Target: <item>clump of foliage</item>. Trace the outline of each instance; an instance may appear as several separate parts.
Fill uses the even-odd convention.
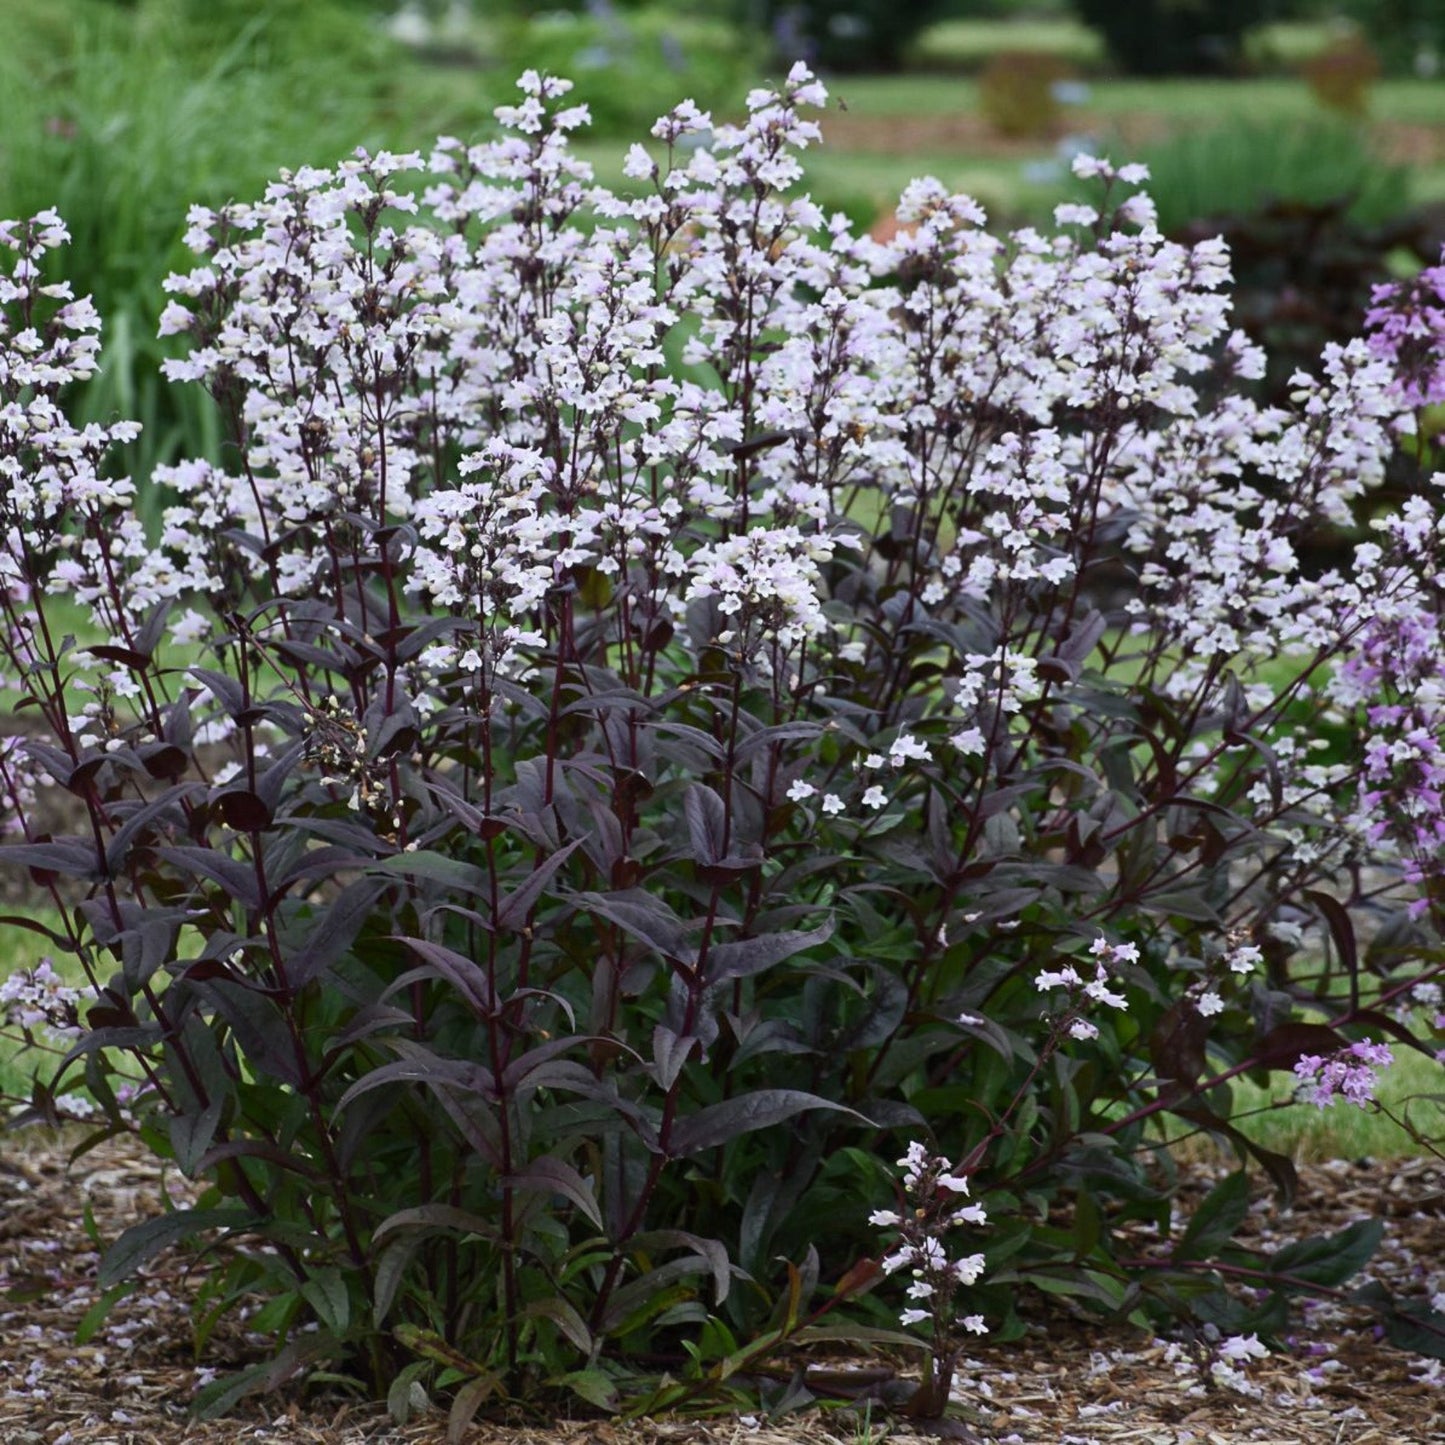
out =
[[[1368,110],[1371,88],[1382,73],[1379,56],[1363,37],[1353,36],[1329,46],[1301,65],[1301,71],[1315,99],[1325,108],[1352,118],[1362,117]]]
[[[1433,0],[1338,0],[1331,8],[1338,14],[1354,23],[1357,29],[1381,55],[1392,73],[1413,74],[1421,58],[1429,57],[1437,67],[1445,53],[1445,11]]]
[[[1134,168],[1081,158],[1098,204],[1060,206],[1054,234],[990,235],[978,205],[926,179],[908,186],[887,244],[860,237],[796,191],[823,89],[802,66],[727,126],[684,102],[628,154],[629,196],[595,188],[568,138],[587,118],[561,81],[527,73],[499,140],[283,172],[258,202],[194,209],[161,329],[187,347],[168,371],[214,398],[230,450],[161,471],[178,498],[152,537],[135,517],[136,486],[104,466],[134,426],[71,423],[63,393],[99,365],[96,310],[44,278],[66,229],[53,211],[5,224],[0,439],[0,646],[47,735],[0,756],[12,864],[52,897],[62,922],[33,927],[89,980],[72,994],[38,971],[7,991],[18,1027],[63,1052],[18,1121],[97,1116],[100,1136],[127,1129],[203,1187],[199,1204],[133,1226],[109,1247],[102,1280],[118,1291],[175,1242],[212,1241],[196,1343],[243,1303],[277,1359],[210,1390],[209,1409],[304,1370],[349,1377],[407,1414],[414,1383],[451,1392],[457,1429],[486,1401],[580,1396],[598,1409],[657,1409],[738,1390],[762,1357],[831,1336],[844,1308],[906,1340],[868,1286],[907,1276],[904,1326],[931,1330],[920,1416],[947,1404],[953,1310],[1008,1339],[1041,1293],[1144,1324],[1180,1316],[1278,1337],[1292,1294],[1344,1284],[1379,1238],[1371,1224],[1269,1256],[1231,1244],[1248,1202],[1243,1170],[1180,1221],[1159,1119],[1210,1132],[1291,1194],[1295,1172],[1231,1120],[1231,1080],[1285,1071],[1319,1097],[1364,1098],[1380,1045],[1432,1049],[1412,1007],[1441,972],[1442,869],[1439,478],[1336,570],[1303,558],[1304,534],[1351,528],[1413,418],[1386,320],[1418,296],[1380,296],[1376,345],[1329,346],[1286,410],[1251,396],[1265,360],[1228,322],[1226,248],[1165,239]],[[78,836],[44,836],[34,798],[62,788],[85,808]],[[1395,1338],[1434,1346],[1438,1322],[1373,1295]],[[94,613],[84,646],[55,623],[57,594]],[[897,1150],[905,1163],[903,1210],[886,1204]],[[1217,1257],[1259,1289],[1230,1296]],[[1146,1254],[1125,1237],[1138,1220],[1158,1231]],[[776,1409],[807,1394],[756,1382]]]
[[[747,7],[744,13],[750,23],[760,14],[766,20],[777,52],[788,62],[803,57],[810,63],[841,72],[891,70],[901,66],[910,44],[945,8],[940,0],[918,0],[905,5],[889,0],[762,0],[759,5]]]
[[[509,65],[576,76],[577,98],[588,105],[594,134],[631,136],[645,129],[679,92],[688,94],[705,107],[724,106],[735,100],[755,73],[761,47],[758,37],[718,16],[680,14],[672,5],[653,5],[622,9],[604,6],[577,14],[555,8],[499,26],[499,49]]]
[[[1123,7],[1114,0],[1074,0],[1080,17],[1103,34],[1112,57],[1127,73],[1141,75],[1229,72],[1238,65],[1245,31],[1269,18],[1268,0],[1146,0]]]
[[[995,56],[983,70],[978,82],[978,102],[981,113],[997,133],[1012,138],[1051,135],[1057,126],[1061,108],[1054,87],[1068,75],[1068,69],[1052,55],[1026,51],[1008,51]]]
[[[1371,226],[1397,222],[1412,206],[1409,169],[1383,161],[1356,126],[1323,120],[1284,128],[1247,121],[1233,122],[1190,133],[1182,132],[1140,152],[1152,175],[1150,191],[1161,230],[1173,234],[1204,218],[1257,211],[1275,202],[1313,206],[1336,206],[1352,220]],[[1086,189],[1076,185],[1074,193],[1082,198]]]

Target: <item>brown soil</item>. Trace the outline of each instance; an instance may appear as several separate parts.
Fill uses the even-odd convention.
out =
[[[271,1398],[221,1422],[196,1423],[186,1417],[199,1374],[190,1353],[190,1309],[198,1278],[180,1259],[165,1259],[148,1278],[145,1296],[122,1301],[88,1345],[74,1343],[75,1327],[94,1298],[97,1251],[84,1222],[88,1205],[101,1241],[158,1209],[166,1181],[159,1166],[130,1142],[111,1141],[67,1167],[68,1138],[10,1134],[0,1144],[0,1436],[5,1445],[160,1445],[252,1441],[286,1445],[410,1445],[446,1440],[445,1419],[438,1411],[398,1429],[379,1410],[336,1399]],[[1377,1342],[1367,1315],[1322,1305],[1307,1312],[1291,1347],[1249,1370],[1258,1398],[1203,1388],[1194,1372],[1167,1359],[1165,1342],[1056,1316],[1043,1318],[1027,1338],[1002,1347],[979,1342],[959,1375],[971,1440],[1025,1445],[1137,1442],[1141,1445],[1213,1445],[1246,1441],[1290,1445],[1378,1445],[1445,1440],[1445,1371]],[[1261,1194],[1249,1226],[1263,1238],[1330,1229],[1365,1215],[1388,1219],[1388,1236],[1370,1272],[1404,1294],[1429,1292],[1445,1243],[1445,1170],[1427,1160],[1393,1164],[1305,1166],[1297,1213],[1284,1216]],[[702,1422],[667,1420],[624,1425],[605,1420],[534,1422],[502,1420],[475,1425],[466,1445],[794,1445],[916,1440],[906,1425],[854,1406],[769,1421],[746,1416]],[[219,1331],[205,1364],[221,1369],[258,1357],[256,1344],[236,1329]],[[889,1376],[876,1360],[871,1370],[818,1366],[817,1386]],[[1202,1164],[1190,1188],[1204,1189],[1217,1169]]]
[[[1182,127],[1160,114],[1143,113],[1109,117],[1090,116],[1087,112],[1073,114],[1040,137],[1010,138],[1000,136],[981,115],[966,110],[949,114],[864,117],[854,112],[829,114],[825,130],[828,147],[841,151],[904,156],[932,153],[951,153],[1022,161],[1038,157],[1041,149],[1067,132],[1106,136],[1124,152],[1133,152],[1161,141]],[[1435,165],[1445,160],[1445,126],[1400,122],[1375,122],[1368,127],[1383,159],[1396,164]]]

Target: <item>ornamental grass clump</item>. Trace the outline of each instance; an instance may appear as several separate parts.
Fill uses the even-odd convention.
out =
[[[170,377],[210,392],[230,441],[223,462],[189,461],[145,480],[172,493],[155,535],[135,521],[136,485],[106,468],[127,424],[72,426],[64,390],[97,366],[99,318],[43,276],[64,224],[52,214],[0,227],[10,266],[0,290],[0,642],[37,734],[0,761],[16,841],[3,854],[56,909],[37,946],[72,963],[74,999],[34,974],[11,990],[35,1045],[64,1051],[14,1122],[89,1117],[137,1137],[199,1186],[197,1203],[138,1223],[109,1245],[101,1281],[118,1298],[168,1246],[207,1240],[195,1345],[240,1307],[275,1357],[207,1389],[209,1410],[302,1373],[387,1398],[402,1419],[422,1393],[450,1397],[456,1430],[489,1402],[562,1400],[633,1412],[747,1397],[779,1410],[806,1400],[801,1375],[753,1368],[807,1343],[928,1325],[929,1381],[915,1414],[946,1408],[955,1326],[1013,1338],[1043,1294],[1146,1324],[1183,1316],[1237,1337],[1277,1338],[1290,1294],[1343,1283],[1379,1236],[1357,1228],[1268,1257],[1232,1243],[1248,1205],[1247,1158],[1289,1196],[1295,1172],[1231,1119],[1231,1079],[1321,1078],[1306,1058],[1368,1066],[1378,1046],[1433,1049],[1414,1008],[1439,973],[1440,877],[1413,825],[1434,820],[1412,737],[1435,717],[1392,700],[1415,661],[1389,641],[1436,625],[1440,486],[1421,483],[1404,512],[1361,541],[1357,520],[1413,418],[1390,361],[1362,341],[1329,348],[1283,410],[1253,399],[1264,357],[1229,327],[1225,248],[1167,242],[1133,168],[1086,158],[1099,204],[1061,206],[1055,231],[991,235],[975,202],[916,180],[886,245],[859,236],[797,191],[823,88],[801,67],[728,126],[684,102],[627,155],[628,195],[597,188],[567,139],[588,118],[561,81],[527,73],[498,140],[283,173],[260,200],[189,215],[193,269],[171,278],[162,329],[187,346]],[[1163,1121],[1219,1138],[1242,1163],[1189,1220],[1176,1219]],[[983,1224],[989,1228],[936,1269],[911,1257],[945,1223]],[[902,1152],[922,1224],[868,1216],[896,1190],[886,1161]],[[1434,1348],[1433,1315],[1370,1293],[1395,1335]],[[1355,546],[1348,570],[1317,563],[1321,534]]]

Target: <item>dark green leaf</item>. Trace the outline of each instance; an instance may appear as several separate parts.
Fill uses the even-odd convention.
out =
[[[222,1208],[203,1210],[185,1209],[173,1211],[128,1227],[104,1255],[97,1274],[98,1285],[103,1291],[127,1280],[152,1259],[172,1246],[209,1230],[240,1228],[255,1222],[249,1210],[238,1208]]]
[[[1172,1252],[1175,1260],[1206,1260],[1214,1258],[1223,1247],[1231,1241],[1247,1214],[1249,1205],[1248,1177],[1244,1170],[1238,1170],[1215,1185],[1193,1214],[1179,1243]]]
[[[1376,1218],[1360,1220],[1329,1236],[1303,1240],[1280,1248],[1269,1258],[1268,1268],[1271,1275],[1292,1286],[1294,1281],[1330,1288],[1339,1286],[1361,1270],[1374,1254],[1383,1236],[1384,1221]]]

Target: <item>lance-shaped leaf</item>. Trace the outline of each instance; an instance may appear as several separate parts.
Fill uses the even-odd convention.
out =
[[[220,1229],[232,1230],[256,1222],[249,1211],[239,1207],[207,1210],[185,1209],[176,1210],[128,1227],[103,1256],[96,1280],[102,1290],[109,1289],[127,1279],[156,1256],[172,1246],[209,1230]]]
[[[23,865],[39,873],[57,874],[91,880],[102,877],[101,858],[94,844],[77,839],[61,839],[56,841],[0,846],[0,866],[10,863]]]
[[[405,1231],[410,1234],[444,1231],[494,1240],[498,1237],[498,1229],[494,1222],[457,1207],[440,1203],[430,1203],[406,1208],[389,1215],[375,1230],[373,1240],[378,1243],[398,1231]]]
[[[496,919],[498,927],[509,930],[518,930],[524,927],[548,884],[584,840],[576,839],[549,857],[529,874],[525,880],[501,902]]]
[[[253,911],[261,906],[260,888],[253,863],[236,859],[216,849],[187,847],[167,847],[159,850],[160,857],[189,876],[217,883],[231,899]]]
[[[866,1126],[870,1122],[855,1110],[808,1092],[794,1089],[763,1089],[740,1095],[706,1107],[674,1124],[667,1141],[668,1154],[686,1155],[722,1145],[744,1134],[777,1124],[800,1113],[821,1110],[846,1113]]]
[[[709,986],[756,974],[774,966],[792,956],[827,940],[834,929],[830,919],[818,928],[807,931],[786,931],[712,945],[707,954],[704,979]]]
[[[1275,1251],[1268,1261],[1268,1270],[1282,1288],[1296,1288],[1301,1284],[1326,1288],[1337,1288],[1364,1267],[1376,1251],[1383,1237],[1385,1221],[1376,1218],[1359,1220],[1328,1236],[1304,1239],[1286,1245]]]
[[[703,784],[693,783],[688,786],[684,795],[684,813],[689,833],[694,861],[704,865],[716,864],[725,856],[728,831],[726,809],[723,799],[711,788]]]
[[[488,875],[483,869],[434,851],[420,850],[412,853],[399,853],[372,865],[372,870],[379,873],[412,877],[440,883],[469,897],[483,897],[488,895],[490,887]]]
[[[1194,1212],[1172,1257],[1177,1261],[1209,1260],[1231,1241],[1248,1213],[1249,1203],[1248,1175],[1241,1169],[1229,1175],[1213,1188]]]
[[[605,1227],[591,1186],[571,1163],[551,1156],[540,1156],[501,1181],[511,1188],[547,1195],[561,1195],[576,1206],[599,1231]]]
[[[666,959],[690,962],[695,958],[695,950],[686,941],[682,922],[662,900],[636,888],[612,893],[583,893],[573,896],[578,908],[602,917]]]
[[[362,878],[351,883],[330,903],[307,937],[305,943],[287,964],[287,978],[292,987],[299,989],[331,968],[348,951],[389,884],[384,879]]]
[[[496,997],[486,970],[474,961],[451,949],[419,939],[393,936],[425,961],[425,968],[412,971],[408,978],[431,976],[441,978],[454,987],[479,1019],[489,1018],[496,1010]]]

